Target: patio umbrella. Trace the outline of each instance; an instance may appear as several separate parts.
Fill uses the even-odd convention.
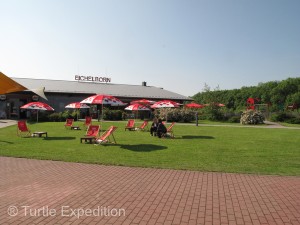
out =
[[[127,104],[125,103],[124,103],[120,100],[115,97],[110,95],[106,95],[98,94],[99,95],[94,95],[87,98],[81,101],[80,103],[91,104],[96,104],[118,106],[123,106]]]
[[[39,110],[46,111],[54,111],[54,109],[52,107],[45,103],[41,102],[32,102],[28,103],[20,107],[22,109],[38,110],[37,111],[37,123],[38,121],[38,114]]]
[[[138,104],[147,105],[151,105],[155,103],[156,102],[151,100],[145,99],[139,99],[141,100],[136,100],[129,103],[132,104]]]
[[[91,107],[87,105],[79,102],[73,102],[75,103],[71,103],[65,106],[65,108],[78,109],[89,108]]]
[[[185,107],[188,108],[192,108],[196,109],[203,108],[206,106],[204,105],[203,105],[195,103],[188,103],[190,104],[186,104]],[[198,126],[198,111],[196,111],[195,118],[196,122],[196,126]]]
[[[179,107],[179,103],[169,100],[164,100],[156,102],[150,107],[153,108],[172,108],[176,107],[175,108]]]
[[[179,103],[169,100],[161,100],[163,101],[159,101],[155,103],[150,107],[156,109],[165,108],[177,108],[179,107]],[[166,123],[167,121],[167,114],[166,116]]]
[[[78,109],[78,111],[81,109],[86,109],[91,107],[83,103],[77,102],[73,102],[75,103],[71,103],[65,106],[65,108],[76,109]],[[78,119],[78,112],[77,114],[77,121]]]
[[[150,109],[144,105],[140,104],[132,104],[125,108],[125,110],[134,111],[138,111],[136,112],[141,111],[150,111]]]
[[[113,96],[109,95],[97,94],[99,95],[94,95],[87,98],[81,101],[80,103],[99,105],[102,105],[102,119],[103,117],[103,105],[119,106],[123,106],[127,104],[125,103],[124,103],[120,100]]]
[[[125,108],[125,110],[138,111],[149,111],[150,109],[144,105],[140,104],[132,104]]]
[[[194,103],[188,103],[190,104],[186,104],[185,107],[190,108],[202,108],[206,106],[200,104]]]

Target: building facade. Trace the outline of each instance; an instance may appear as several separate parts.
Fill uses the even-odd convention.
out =
[[[143,99],[147,99],[157,101],[165,99],[172,100],[180,103],[193,100],[190,98],[158,87],[148,86],[146,82],[144,82],[140,85],[114,84],[108,83],[103,83],[91,81],[73,81],[55,80],[41,79],[19,78],[12,78],[12,79],[30,89],[41,87],[45,87],[45,94],[48,99],[48,101],[38,96],[30,91],[25,91],[7,94],[0,96],[0,118],[15,119],[24,119],[28,117],[28,111],[20,109],[21,106],[33,101],[40,101],[48,104],[55,109],[55,112],[60,112],[64,111],[67,104],[74,102],[79,102],[88,97],[97,94],[102,94],[111,95],[118,98],[124,102],[129,103],[134,100]]]

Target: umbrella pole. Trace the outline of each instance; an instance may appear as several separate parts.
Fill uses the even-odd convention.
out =
[[[102,101],[102,106],[101,115],[100,128],[100,137],[101,135],[102,128],[103,114],[103,109],[104,109],[103,105],[104,105]]]
[[[38,109],[37,111],[37,124],[38,122]]]

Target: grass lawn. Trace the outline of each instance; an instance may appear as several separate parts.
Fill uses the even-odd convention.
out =
[[[300,175],[300,130],[235,127],[213,127],[175,124],[174,128],[175,139],[161,139],[150,136],[149,132],[135,131],[124,131],[125,122],[103,122],[103,130],[107,129],[111,124],[119,127],[114,134],[118,144],[110,144],[97,146],[89,144],[80,144],[80,139],[84,134],[84,130],[75,130],[65,129],[64,122],[45,122],[36,124],[27,124],[32,131],[48,131],[48,138],[22,138],[16,136],[16,125],[0,129],[0,156],[7,156],[55,160],[113,165],[180,169],[187,170],[210,171],[242,173],[267,174],[290,175]],[[75,125],[82,125],[82,122],[75,122]]]

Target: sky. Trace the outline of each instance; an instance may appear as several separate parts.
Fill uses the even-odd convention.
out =
[[[192,96],[203,90],[206,84],[213,89],[218,87],[222,90],[240,88],[244,86],[254,86],[261,82],[287,79],[289,77],[300,77],[300,0],[294,0],[25,0],[0,0],[0,71],[10,77],[53,79],[58,80],[75,80],[75,75],[106,77],[111,78],[111,83],[141,85],[144,80],[150,86],[160,87],[187,96]]]

